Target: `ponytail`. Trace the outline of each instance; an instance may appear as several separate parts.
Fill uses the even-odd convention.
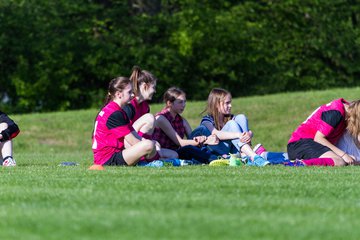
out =
[[[151,73],[149,71],[143,70],[138,66],[134,66],[131,73],[130,80],[132,84],[133,91],[136,97],[137,96],[138,96],[140,91],[139,87],[141,83],[152,84],[156,84],[157,80],[157,78]]]
[[[114,99],[116,91],[121,91],[130,83],[130,79],[126,77],[118,77],[111,80],[108,87],[108,92],[105,98],[104,105],[104,106]]]
[[[108,104],[112,99],[113,98],[110,93],[111,92],[108,92],[105,98],[104,102],[104,106]]]

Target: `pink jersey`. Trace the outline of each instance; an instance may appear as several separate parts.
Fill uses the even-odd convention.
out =
[[[345,116],[345,111],[344,104],[348,104],[348,102],[341,98],[342,99],[337,99],[325,105],[322,105],[311,114],[306,121],[301,124],[293,133],[288,143],[294,142],[303,139],[314,139],[316,132],[319,131],[326,136],[326,137],[331,143],[335,145],[338,141],[344,132],[346,127]]]
[[[95,123],[93,136],[92,141],[93,142],[92,147],[94,155],[94,163],[97,164],[102,165],[108,161],[114,153],[122,151],[124,148],[124,137],[134,130],[130,123],[130,119],[134,113],[133,107],[129,104],[122,108],[116,103],[112,101],[105,106],[99,113],[96,118]]]
[[[150,107],[148,101],[144,101],[140,103],[139,104],[137,100],[136,97],[132,99],[130,103],[135,109],[135,114],[133,118],[131,120],[131,124],[132,124],[138,119],[145,114],[150,112]]]

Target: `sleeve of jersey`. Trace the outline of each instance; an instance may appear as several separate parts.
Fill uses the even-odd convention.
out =
[[[4,113],[0,112],[0,122],[2,123],[6,123],[8,124],[8,128],[2,131],[1,134],[3,137],[1,140],[1,142],[8,141],[6,140],[11,140],[11,139],[16,137],[19,133],[20,131],[16,123],[12,120]]]
[[[319,121],[318,130],[326,136],[328,136],[343,120],[344,122],[344,117],[342,116],[340,111],[336,110],[330,110],[322,112],[321,117],[321,121]]]
[[[136,111],[134,106],[132,104],[128,104],[126,105],[122,108],[125,112],[127,116],[129,119],[133,119],[135,115],[136,112],[134,111]]]
[[[111,132],[118,138],[120,138],[124,137],[134,130],[130,123],[130,122],[127,116],[120,111],[116,111],[110,115],[107,121],[106,125]]]

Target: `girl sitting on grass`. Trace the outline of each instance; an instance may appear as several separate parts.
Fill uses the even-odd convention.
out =
[[[344,151],[337,147],[336,145],[346,129],[359,146],[358,137],[360,133],[360,100],[349,102],[341,98],[321,106],[312,113],[292,134],[287,146],[290,159],[302,159],[298,163],[302,165],[340,166],[351,165],[355,163],[355,159]]]
[[[133,89],[134,94],[134,98],[130,101],[131,105],[135,108],[135,112],[134,116],[130,120],[132,126],[139,135],[140,136],[151,140],[155,125],[155,119],[154,115],[150,113],[150,107],[148,101],[150,101],[156,91],[157,78],[150,72],[142,69],[138,66],[134,66],[130,78]],[[178,156],[176,152],[170,151],[166,149],[160,149],[159,143],[158,145],[159,152],[155,155],[153,159],[165,158],[177,158]]]
[[[150,101],[156,91],[157,78],[151,73],[149,71],[143,70],[138,66],[134,66],[131,74],[130,79],[132,85],[134,96],[130,102],[135,108],[135,113],[131,121],[133,128],[137,131],[140,136],[144,136],[147,138],[152,135],[154,128],[155,120],[154,116],[150,112],[150,107],[148,101]]]
[[[217,156],[212,155],[206,151],[202,151],[201,147],[206,144],[217,144],[218,140],[214,134],[208,137],[204,136],[198,136],[190,139],[190,135],[192,130],[186,119],[181,116],[186,106],[186,93],[180,89],[175,87],[171,87],[164,93],[163,98],[165,105],[162,111],[156,114],[155,130],[153,135],[153,139],[160,143],[162,149],[168,149],[168,151],[173,151],[177,153],[180,159],[186,159],[190,160],[194,159],[203,163],[207,163],[212,159],[217,158]]]
[[[104,106],[98,114],[95,121],[92,142],[93,140],[92,148],[94,156],[94,164],[99,165],[135,165],[141,157],[153,157],[156,153],[155,143],[151,140],[140,137],[131,125],[130,120],[133,116],[135,112],[134,107],[130,104],[128,104],[131,99],[132,93],[132,86],[129,78],[123,77],[119,77],[110,81],[108,89],[108,94],[105,101]]]
[[[212,134],[216,135],[220,139],[220,143],[214,146],[210,146],[213,152],[217,152],[219,155],[233,153],[244,155],[248,158],[248,165],[263,166],[271,163],[256,153],[251,147],[251,142],[253,134],[249,129],[247,119],[245,115],[241,114],[235,116],[231,114],[231,108],[232,96],[227,90],[219,88],[213,88],[208,97],[207,106],[205,112],[208,114],[202,118],[200,125],[201,126],[194,130],[194,135],[203,134],[203,135]]]
[[[3,166],[7,167],[16,166],[16,162],[12,155],[13,153],[12,143],[12,139],[16,137],[19,133],[20,131],[16,123],[11,119],[4,113],[0,111],[0,164]]]

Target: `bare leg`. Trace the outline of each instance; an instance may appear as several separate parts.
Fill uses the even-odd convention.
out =
[[[12,141],[10,140],[7,141],[3,143],[0,143],[1,153],[2,159],[9,156],[10,157],[12,157],[13,152],[12,151]]]
[[[241,153],[243,153],[250,157],[253,160],[256,154],[253,150],[249,144],[246,144],[242,146],[240,150],[241,150]]]
[[[145,156],[150,158],[154,156],[156,154],[156,150],[154,142],[150,140],[142,140],[136,144],[127,148],[122,151],[123,157],[125,161],[128,165],[133,165],[137,163],[141,157]]]
[[[155,123],[155,117],[151,114],[149,113],[144,115],[138,119],[133,123],[133,128],[134,128],[136,132],[141,132],[150,135],[152,135],[154,129]]]
[[[12,141],[10,140],[4,142],[0,142],[0,146],[1,154],[0,159],[2,159],[9,156],[12,157],[13,152],[12,151]],[[0,132],[8,128],[8,124],[4,123],[0,123]]]
[[[330,151],[326,152],[319,157],[322,158],[329,158],[333,159],[335,167],[336,166],[345,166],[346,164],[346,162],[336,154],[334,152]]]

